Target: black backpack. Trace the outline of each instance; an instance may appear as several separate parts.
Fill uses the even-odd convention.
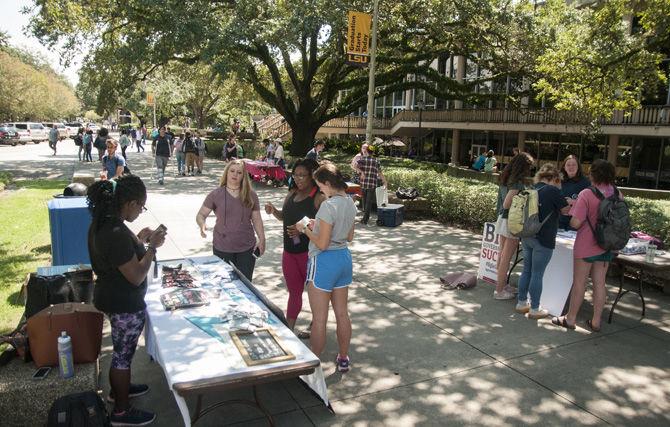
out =
[[[625,247],[629,239],[632,228],[630,218],[629,208],[626,202],[620,198],[618,189],[615,186],[614,193],[609,197],[605,197],[596,187],[589,187],[599,200],[597,221],[594,228],[587,216],[587,221],[594,235],[599,246],[603,249],[608,251],[613,250],[620,250]]]
[[[83,140],[81,134],[77,134],[74,138],[74,142],[76,146],[82,146]]]
[[[109,417],[104,403],[99,395],[91,391],[63,396],[55,400],[50,409],[48,415],[47,427],[111,427]]]
[[[417,189],[415,188],[405,188],[399,187],[396,192],[396,196],[400,199],[411,200],[413,200],[419,197],[419,193]]]

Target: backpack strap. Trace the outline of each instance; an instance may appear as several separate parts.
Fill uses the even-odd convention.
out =
[[[604,200],[605,198],[605,197],[599,189],[592,185],[589,188],[596,196],[599,200]],[[616,189],[615,187],[615,191],[617,191]],[[618,195],[618,192],[617,193]]]

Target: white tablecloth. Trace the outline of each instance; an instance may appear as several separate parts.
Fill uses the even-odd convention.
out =
[[[556,240],[556,245],[551,258],[550,262],[547,267],[543,279],[543,288],[540,303],[540,307],[548,310],[551,315],[560,316],[571,289],[573,280],[573,268],[574,264],[573,255],[574,238],[567,237],[563,237],[559,235]]]
[[[228,334],[222,334],[223,342],[211,336],[188,320],[185,316],[217,317],[222,311],[223,302],[215,299],[207,306],[176,310],[172,312],[165,311],[159,296],[176,288],[162,288],[160,278],[152,280],[153,266],[150,272],[148,291],[145,299],[147,304],[147,324],[145,330],[145,336],[147,351],[163,368],[169,386],[173,393],[187,427],[191,425],[190,414],[185,399],[172,389],[174,384],[216,378],[224,382],[227,376],[238,376],[242,373],[251,373],[271,367],[291,366],[298,363],[311,362],[320,360],[276,317],[269,312],[269,322],[284,345],[296,358],[292,360],[248,367]],[[313,374],[300,377],[325,403],[329,405],[325,380],[321,366],[318,366]],[[185,266],[204,266],[209,269],[214,265],[232,272],[232,268],[216,257],[203,257],[184,260],[172,261],[165,263],[171,265],[181,263]],[[233,282],[249,301],[265,308],[255,295],[241,282],[237,280]]]

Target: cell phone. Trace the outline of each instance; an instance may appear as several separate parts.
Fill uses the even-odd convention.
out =
[[[167,227],[165,225],[161,224],[157,227],[157,230],[162,230],[163,232],[167,232]]]
[[[260,249],[258,248],[256,248],[252,254],[253,257],[256,258],[260,257]]]
[[[36,370],[32,377],[35,380],[40,380],[44,379],[48,375],[51,370],[51,367],[43,367]]]

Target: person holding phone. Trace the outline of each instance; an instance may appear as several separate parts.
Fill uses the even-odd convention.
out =
[[[97,277],[94,289],[94,306],[108,316],[111,326],[113,349],[109,378],[111,390],[107,399],[115,403],[110,417],[112,425],[147,425],[155,419],[154,413],[132,407],[129,402],[130,398],[148,393],[148,385],[131,383],[131,363],[146,320],[146,305],[144,299],[147,288],[147,276],[158,247],[163,245],[165,237],[165,228],[153,230],[145,228],[135,235],[124,222],[134,222],[144,210],[147,196],[145,185],[139,177],[128,173],[113,180],[99,181],[88,187],[87,202],[92,215],[92,220],[88,233],[88,246],[92,267]]]
[[[257,251],[256,256],[262,256],[265,251],[265,237],[263,224],[260,212],[260,204],[257,194],[252,190],[250,180],[242,160],[234,159],[227,163],[220,181],[220,186],[208,194],[196,216],[196,221],[202,237],[206,239],[206,218],[213,211],[216,217],[216,221],[213,231],[213,254],[226,261],[233,263],[248,280],[252,282],[256,258],[253,253]]]
[[[352,282],[352,257],[347,245],[353,241],[355,216],[357,211],[353,201],[346,193],[347,184],[339,170],[332,164],[327,164],[318,168],[313,175],[318,186],[328,199],[321,204],[314,220],[297,222],[294,227],[309,238],[309,259],[307,279],[309,301],[313,317],[310,341],[310,346],[313,353],[320,356],[326,345],[326,327],[330,303],[332,304],[337,324],[338,354],[336,358],[338,372],[348,372],[350,368],[349,348],[352,330],[348,310],[348,287]]]
[[[314,218],[325,197],[319,190],[312,176],[318,165],[315,161],[307,159],[296,161],[293,170],[293,181],[288,194],[285,199],[281,210],[277,209],[273,204],[268,202],[265,206],[265,211],[283,222],[283,242],[282,269],[289,295],[286,313],[288,326],[293,330],[302,307],[302,297],[307,276],[307,268],[309,239],[305,235],[298,232],[294,224],[305,217]],[[297,335],[301,338],[309,338],[309,331],[302,331]]]

